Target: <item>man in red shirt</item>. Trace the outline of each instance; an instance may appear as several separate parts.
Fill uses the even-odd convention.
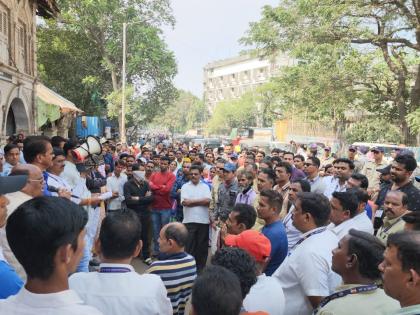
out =
[[[174,174],[168,170],[168,168],[170,161],[168,157],[164,156],[160,160],[160,171],[152,174],[149,179],[149,184],[154,197],[151,214],[153,230],[153,255],[156,256],[159,254],[159,247],[158,240],[160,231],[163,226],[169,223],[171,214],[172,204],[173,201],[170,195],[171,190],[176,178]]]

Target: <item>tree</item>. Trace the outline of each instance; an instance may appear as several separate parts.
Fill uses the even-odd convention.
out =
[[[356,123],[350,126],[345,132],[346,139],[348,143],[361,142],[393,143],[397,144],[401,142],[401,133],[399,128],[382,119],[375,118],[371,118]]]
[[[107,80],[107,74],[101,65],[101,57],[96,52],[95,48],[85,35],[66,29],[61,28],[55,23],[50,20],[39,26],[37,32],[37,39],[38,43],[37,48],[38,70],[40,79],[43,83],[61,95],[74,103],[88,115],[102,115],[106,114],[106,106],[102,99],[105,93],[110,90],[109,80]]]
[[[257,108],[257,100],[254,92],[247,92],[239,99],[223,101],[218,103],[207,125],[208,131],[211,133],[229,133],[232,128],[241,128],[256,125],[256,119],[258,111]]]
[[[152,122],[156,125],[168,127],[171,132],[178,132],[183,133],[190,129],[198,126],[202,126],[204,122],[208,119],[208,112],[203,101],[188,91],[178,90],[178,98],[173,103],[173,104],[167,107],[163,115],[160,115]]]
[[[310,59],[314,53],[319,56],[324,48],[324,57],[334,56],[338,70],[346,69],[332,81],[338,86],[337,92],[358,92],[356,104],[367,110],[376,109],[375,114],[390,113],[397,122],[402,131],[405,142],[410,140],[406,116],[419,107],[420,93],[420,67],[417,54],[420,50],[420,5],[417,1],[393,0],[379,0],[347,1],[323,0],[321,5],[317,0],[285,0],[277,7],[264,6],[262,19],[256,23],[252,23],[249,31],[243,40],[245,44],[255,45],[259,51],[269,55],[276,54],[280,51],[286,51],[310,68],[319,62],[320,58]],[[312,82],[319,90],[328,93],[331,80]],[[345,63],[353,59],[352,56],[357,57],[353,63],[354,68],[345,68]],[[336,108],[333,104],[326,103],[325,108],[332,110]],[[322,78],[328,78],[328,71],[322,71]],[[302,76],[299,83],[304,81]],[[350,69],[350,75],[346,72]],[[336,55],[337,51],[342,53]]]
[[[76,47],[80,46],[78,42],[78,37],[87,41],[90,54],[83,57],[96,56],[99,60],[99,67],[95,64],[91,66],[97,68],[83,82],[91,84],[101,83],[103,72],[106,83],[100,85],[100,96],[110,101],[109,114],[115,115],[115,101],[121,92],[122,80],[122,26],[124,22],[128,23],[127,32],[127,71],[128,85],[132,85],[133,91],[128,100],[132,107],[127,113],[128,121],[138,123],[141,116],[141,124],[149,121],[166,106],[170,104],[176,96],[176,90],[171,82],[176,74],[176,65],[173,53],[169,51],[161,36],[161,26],[166,25],[173,26],[174,20],[168,0],[143,1],[139,0],[130,1],[106,0],[62,0],[58,2],[62,15],[63,20],[44,25],[47,29],[53,27],[59,32],[63,32],[65,37],[70,34],[70,38],[64,39]],[[42,64],[59,68],[60,64],[56,65],[47,57]],[[81,56],[81,65],[85,62]]]

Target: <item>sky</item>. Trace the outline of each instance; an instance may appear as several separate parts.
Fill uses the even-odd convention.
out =
[[[178,65],[178,73],[175,79],[175,87],[189,91],[201,98],[203,91],[203,67],[210,62],[236,56],[247,47],[239,44],[239,39],[244,36],[249,27],[249,23],[257,21],[261,18],[261,8],[268,4],[274,6],[280,1],[277,0],[172,0],[172,7],[176,22],[174,29],[164,29],[164,38],[170,49],[174,52]]]

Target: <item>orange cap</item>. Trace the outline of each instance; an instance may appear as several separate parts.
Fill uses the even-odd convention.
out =
[[[225,239],[225,244],[228,246],[237,247],[242,249],[249,253],[258,262],[263,262],[266,258],[270,256],[271,250],[271,244],[269,239],[260,232],[253,230],[247,230],[237,235],[227,235]]]

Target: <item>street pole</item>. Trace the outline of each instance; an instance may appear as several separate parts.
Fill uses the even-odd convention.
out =
[[[125,97],[126,75],[126,33],[127,23],[123,22],[123,55],[122,76],[122,93],[121,114],[121,124],[119,129],[120,133],[120,139],[122,143],[126,143],[127,141],[126,137],[125,118]]]

